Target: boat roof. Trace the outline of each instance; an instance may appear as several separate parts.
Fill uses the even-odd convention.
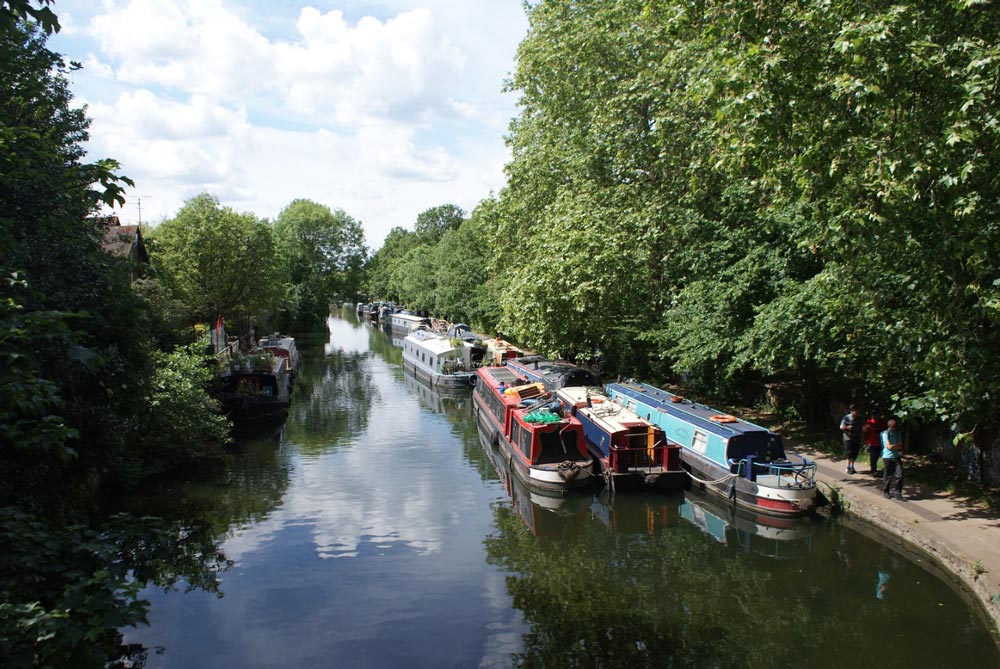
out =
[[[653,424],[643,419],[633,411],[612,400],[601,390],[589,387],[569,387],[556,390],[556,395],[563,401],[577,408],[577,413],[583,413],[597,423],[602,425],[610,432],[615,432],[641,426],[652,426]]]
[[[551,361],[535,354],[508,359],[504,363],[522,371],[525,375],[536,378],[544,382],[548,388],[552,389],[570,386],[600,386],[600,379],[590,371],[567,362]]]
[[[437,333],[426,330],[417,330],[407,335],[404,340],[413,343],[423,349],[434,354],[440,354],[449,352],[454,350],[455,348],[450,339]]]
[[[770,430],[740,418],[726,414],[716,409],[692,401],[642,382],[628,381],[607,384],[607,388],[613,388],[624,394],[657,406],[664,411],[726,436],[762,432],[770,433]],[[725,422],[712,421],[712,417],[724,416],[733,420]]]
[[[479,369],[481,374],[488,375],[498,384],[502,382],[509,386],[524,384],[524,379],[516,374],[511,369],[504,367],[483,367]]]
[[[430,322],[428,318],[404,313],[395,313],[391,315],[391,319],[399,319],[409,321],[422,322],[426,321]]]

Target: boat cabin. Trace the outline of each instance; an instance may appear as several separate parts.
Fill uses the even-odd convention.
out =
[[[430,329],[432,325],[431,320],[428,318],[400,312],[389,315],[389,323],[393,331],[403,335],[409,334],[422,328]]]
[[[486,352],[485,347],[457,339],[451,339],[443,335],[426,330],[417,330],[412,332],[403,339],[403,354],[406,361],[426,374],[445,375],[463,371],[471,371],[481,365]]]
[[[582,386],[601,387],[600,379],[593,373],[570,363],[550,361],[540,356],[533,355],[507,359],[504,364],[530,380],[544,383],[547,389],[553,391],[561,388],[575,386]]]

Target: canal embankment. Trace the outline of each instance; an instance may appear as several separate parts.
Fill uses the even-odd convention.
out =
[[[949,572],[974,595],[992,620],[995,634],[1000,630],[1000,518],[989,509],[945,492],[927,490],[916,483],[905,483],[904,500],[884,498],[881,475],[876,478],[867,473],[847,474],[842,460],[799,444],[792,450],[816,461],[821,491],[826,497],[837,494],[843,512],[854,518],[868,522],[914,546]]]

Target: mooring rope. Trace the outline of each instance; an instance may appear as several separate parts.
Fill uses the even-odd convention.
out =
[[[696,477],[692,474],[688,472],[689,477],[693,480],[699,483],[706,485],[712,485],[725,482],[738,477],[738,474],[730,473],[723,477],[719,479],[715,480],[703,480]]]

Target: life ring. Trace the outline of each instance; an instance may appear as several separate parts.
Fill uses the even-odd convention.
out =
[[[731,423],[739,421],[737,418],[731,415],[720,414],[718,415],[714,415],[709,418],[709,420],[719,423]]]
[[[477,380],[477,375],[473,375],[469,377],[469,382],[470,386],[474,388],[476,386]]]

